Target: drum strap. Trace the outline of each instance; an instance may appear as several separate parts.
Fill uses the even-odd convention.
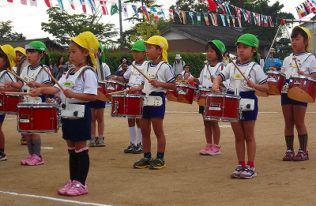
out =
[[[146,72],[147,76],[149,76],[149,78],[154,78],[154,76],[157,80],[157,74],[162,65],[163,64],[166,62],[162,61],[155,67],[155,69],[149,72],[148,70],[149,68],[149,63],[146,64],[148,65],[145,65],[147,68],[145,72]],[[148,80],[145,80],[144,87],[143,91],[144,91],[145,94],[146,92],[147,97],[151,91],[150,92],[150,88],[151,88],[153,87],[149,84]]]
[[[11,76],[11,74],[10,76],[7,70],[4,70],[0,72],[0,79],[2,79],[3,78],[6,73],[12,81],[14,81]],[[12,72],[14,72],[13,70]]]

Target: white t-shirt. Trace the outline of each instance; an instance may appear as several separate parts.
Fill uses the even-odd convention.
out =
[[[89,66],[84,66],[74,73],[70,69],[65,75],[64,73],[58,82],[62,87],[69,89],[74,92],[77,93],[81,93],[97,95],[97,87],[98,85],[96,73],[91,69],[85,69]],[[83,100],[75,99],[71,99],[69,102],[75,103],[76,102],[88,102]],[[65,98],[61,91],[60,91],[62,102]],[[57,84],[53,85],[59,89],[59,88]],[[65,86],[68,85],[70,86]]]
[[[26,81],[28,82],[33,81],[44,84],[48,84],[51,83],[51,79],[49,74],[47,73],[50,72],[49,68],[45,65],[38,65],[37,67],[33,68],[32,65],[29,65],[28,67],[22,70],[20,77]],[[29,87],[25,84],[24,85],[22,88],[22,90],[24,90],[29,91]]]
[[[182,71],[180,75],[181,75],[184,80],[185,78],[185,76],[186,72],[184,71]],[[188,71],[189,75],[188,79],[195,77],[189,72]]]
[[[109,66],[105,63],[103,61],[102,66],[102,70],[104,78],[107,79],[107,76],[108,78],[111,74],[111,72]]]
[[[0,84],[4,84],[3,85],[6,83],[12,82],[16,82],[16,78],[6,70],[4,70],[0,72]]]
[[[182,72],[183,70],[184,64],[185,66],[185,60],[184,62],[181,58],[179,62],[177,62],[177,60],[174,61],[173,66],[173,70],[176,76]]]
[[[314,55],[310,53],[302,53],[300,54],[292,54],[284,59],[284,60],[283,64],[281,68],[281,72],[282,72],[286,75],[286,79],[289,79],[292,75],[296,75],[298,74],[298,70],[294,59],[296,58],[296,61],[299,67],[300,71],[302,71],[309,74],[315,74],[316,72],[316,59]]]
[[[175,76],[172,70],[172,66],[165,62],[162,63],[160,63],[157,65],[150,63],[148,64],[147,68],[144,68],[144,73],[150,78],[152,78],[162,82],[169,83],[170,83],[175,81]],[[143,91],[145,93],[158,92],[162,92],[166,93],[167,91],[168,90],[160,87],[153,87],[153,86],[149,84],[147,80],[145,80],[145,83]]]
[[[218,62],[213,68],[211,65],[205,65],[200,74],[199,78],[200,86],[204,88],[211,88],[213,84],[212,80],[211,82],[211,77],[215,78],[225,67],[225,66],[222,62]]]
[[[140,85],[144,84],[144,78],[134,67],[130,65],[127,70],[123,75],[124,78],[128,80],[129,80],[128,83],[129,86],[133,86]],[[146,67],[148,63],[149,62],[145,61],[141,64],[138,64],[134,62],[132,63],[136,66],[141,70],[143,71]]]
[[[267,75],[264,72],[260,65],[254,62],[247,62],[249,63],[242,64],[236,63],[238,67],[241,71],[248,79],[250,78],[254,83],[258,84],[262,84],[266,83],[267,79]],[[223,80],[224,81],[228,79],[230,79],[230,83],[227,90],[234,91],[233,85],[236,80],[235,77],[236,74],[240,75],[239,71],[236,69],[233,63],[229,63],[221,72],[219,75]],[[242,77],[240,87],[240,92],[250,91],[254,91],[254,89],[247,86],[247,83]]]

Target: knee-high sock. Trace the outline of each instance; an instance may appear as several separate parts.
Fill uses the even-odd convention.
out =
[[[141,128],[137,127],[136,126],[137,140],[137,145],[140,144],[142,145],[142,137]]]
[[[78,170],[77,169],[78,175],[78,179],[76,179],[84,185],[85,185],[86,180],[89,170],[89,159],[88,148],[85,148],[79,151],[75,151],[77,156],[77,160]]]
[[[30,155],[34,154],[33,147],[33,140],[32,139],[28,139],[27,141],[27,145],[28,151]]]
[[[41,139],[33,139],[32,142],[33,140],[32,144],[33,142],[33,153],[39,156],[41,156]]]
[[[134,125],[133,127],[129,127],[130,142],[134,145],[137,145],[136,138],[136,128]]]
[[[293,151],[294,150],[293,146],[294,142],[294,135],[288,135],[290,136],[285,136],[286,146],[287,146],[287,150],[292,150]]]
[[[69,157],[69,171],[70,179],[71,181],[79,179],[78,178],[78,172],[77,157],[77,153],[76,155],[75,150],[74,148],[70,148],[68,149]]]
[[[307,144],[308,138],[308,134],[304,134],[302,135],[298,135],[299,139],[300,150],[307,151]]]

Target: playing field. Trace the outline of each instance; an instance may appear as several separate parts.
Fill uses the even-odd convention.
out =
[[[240,205],[289,206],[293,205],[312,206],[316,205],[316,197],[314,193],[316,186],[316,139],[316,104],[309,104],[306,120],[309,133],[309,142],[310,160],[303,162],[285,162],[281,161],[285,148],[283,133],[283,119],[281,111],[279,96],[259,98],[259,114],[256,126],[256,135],[257,147],[256,166],[259,176],[250,180],[231,179],[230,175],[237,162],[235,153],[233,133],[228,123],[220,123],[221,129],[221,144],[223,154],[215,157],[207,156],[201,156],[197,153],[205,143],[203,128],[202,117],[196,112],[198,107],[196,103],[192,105],[171,102],[167,102],[167,111],[164,124],[167,141],[166,160],[167,168],[162,170],[154,171],[148,169],[138,170],[132,168],[133,163],[143,155],[124,154],[123,150],[129,143],[127,120],[123,118],[116,118],[110,117],[110,108],[106,108],[105,121],[106,148],[90,148],[90,161],[91,165],[88,180],[89,194],[81,197],[71,198],[57,195],[56,190],[65,183],[68,177],[68,155],[66,146],[61,137],[61,130],[56,134],[42,135],[42,151],[45,161],[44,166],[30,167],[20,165],[20,160],[27,155],[27,148],[19,144],[19,134],[16,129],[16,117],[11,115],[6,118],[3,127],[6,138],[6,150],[8,161],[0,163],[0,205],[16,206],[39,205],[44,206],[67,205],[83,205],[146,206],[176,205],[185,206]],[[152,134],[153,151],[156,152],[155,138]],[[298,140],[295,136],[295,148],[298,149]]]

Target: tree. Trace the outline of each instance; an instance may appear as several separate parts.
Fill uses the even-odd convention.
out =
[[[12,21],[3,21],[5,22],[0,21],[0,41],[5,41],[12,40],[16,41],[21,40],[25,40],[25,37],[22,33],[12,32],[12,24],[11,26]]]
[[[109,38],[116,36],[118,32],[114,30],[114,24],[104,24],[99,22],[103,15],[99,13],[87,16],[81,14],[77,14],[71,15],[66,12],[61,10],[57,7],[53,7],[49,9],[48,8],[47,13],[49,17],[48,23],[43,22],[41,25],[42,26],[42,30],[47,32],[54,36],[59,43],[64,44],[68,44],[69,38],[75,36],[84,31],[90,31],[95,34],[100,41],[106,45],[113,44],[114,41]]]

